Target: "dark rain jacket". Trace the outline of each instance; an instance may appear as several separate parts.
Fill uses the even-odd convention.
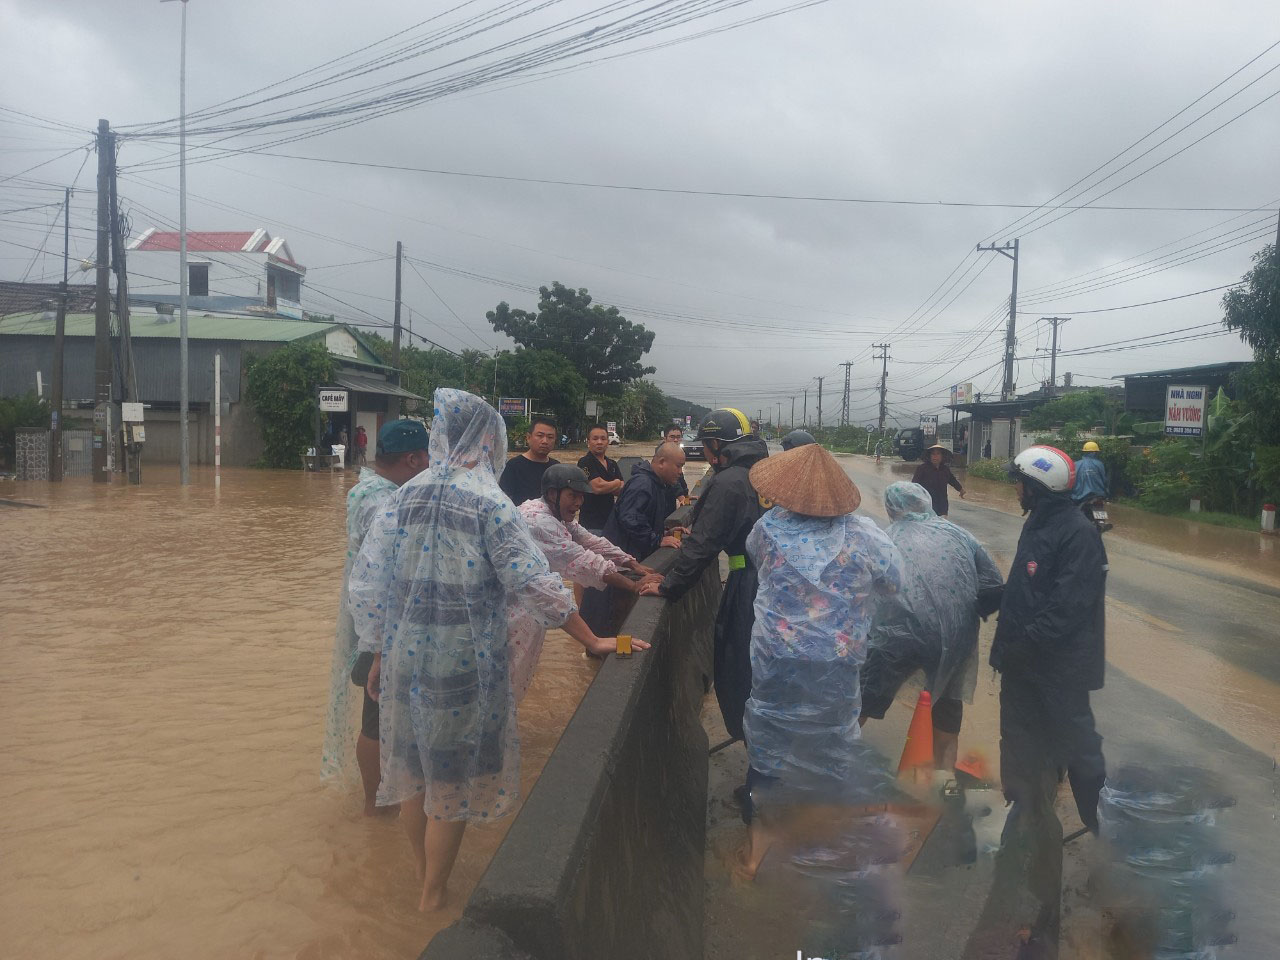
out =
[[[959,491],[964,490],[946,462],[936,468],[928,460],[917,467],[912,478],[912,482],[921,485],[929,492],[934,512],[940,516],[947,516],[949,509],[948,485]]]
[[[705,570],[723,551],[730,556],[730,568],[715,626],[714,652],[715,656],[714,675],[716,695],[728,733],[742,739],[744,709],[751,690],[750,640],[754,619],[754,602],[758,581],[757,572],[746,552],[746,538],[764,510],[749,478],[750,467],[769,455],[764,441],[754,439],[737,441],[725,449],[729,464],[706,480],[692,515],[691,532],[685,536],[673,566],[662,583],[662,595],[676,601],[699,580]]]
[[[642,561],[658,549],[663,535],[666,519],[674,509],[671,503],[671,489],[654,472],[649,462],[642,461],[633,467],[631,474],[619,495],[611,515],[604,528],[603,536],[622,549]]]
[[[1100,533],[1068,496],[1039,498],[1023,528],[1013,565],[1006,583],[989,663],[1005,675],[1029,676],[1043,685],[1091,690],[1103,687],[1105,664],[1105,591],[1108,562]]]

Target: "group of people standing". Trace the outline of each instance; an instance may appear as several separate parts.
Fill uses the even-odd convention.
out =
[[[1101,685],[1105,556],[1097,531],[1070,502],[1073,461],[1052,448],[1032,447],[1011,463],[1028,518],[1007,585],[976,538],[938,514],[932,491],[917,483],[893,483],[886,492],[887,532],[857,512],[862,495],[834,458],[807,435],[789,437],[786,452],[772,456],[743,413],[725,407],[706,416],[697,434],[711,470],[682,537],[667,532],[666,521],[683,495],[684,451],[670,434],[624,484],[602,428],[589,432],[587,453],[576,466],[552,460],[557,425],[535,418],[526,452],[507,461],[505,424],[493,408],[471,393],[437,390],[432,430],[407,420],[382,427],[373,470],[364,470],[348,498],[348,554],[325,758],[325,772],[337,773],[349,734],[346,699],[353,681],[363,687],[364,709],[356,750],[369,814],[398,804],[423,879],[422,909],[439,908],[467,822],[495,819],[511,811],[518,797],[517,706],[534,675],[546,629],[561,627],[591,654],[615,650],[609,596],[620,591],[678,601],[724,553],[729,569],[715,626],[715,691],[727,731],[747,744],[751,772],[739,795],[753,839],[746,867],[753,872],[768,845],[767,823],[754,815],[768,797],[835,798],[854,773],[853,750],[866,717],[879,717],[911,674],[922,670],[935,700],[936,764],[953,765],[963,702],[973,695],[979,618],[1001,610],[991,662],[1001,673],[1002,776],[1008,798],[1041,814],[1051,803],[1058,768],[1066,769],[1086,824],[1095,827],[1103,757],[1089,708],[1089,691]],[[663,576],[640,562],[661,546],[678,550]],[[565,580],[585,590],[580,606]]]

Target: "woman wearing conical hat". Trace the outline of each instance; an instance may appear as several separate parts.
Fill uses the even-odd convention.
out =
[[[744,867],[752,876],[767,848],[768,835],[754,814],[759,807],[767,810],[771,796],[828,801],[845,796],[857,777],[861,670],[877,597],[898,591],[902,580],[902,560],[895,546],[871,519],[855,515],[861,493],[828,451],[814,443],[766,459],[751,468],[751,481],[760,497],[775,504],[755,525],[745,545],[760,574],[751,644],[752,688],[746,710],[745,729],[750,768],[748,778],[753,814],[751,851]]]

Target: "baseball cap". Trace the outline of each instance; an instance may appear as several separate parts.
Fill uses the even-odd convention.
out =
[[[429,433],[420,421],[408,419],[400,419],[384,424],[379,431],[377,449],[379,454],[399,454],[429,449]]]

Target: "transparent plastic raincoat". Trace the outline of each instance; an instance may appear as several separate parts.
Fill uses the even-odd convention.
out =
[[[859,670],[865,658],[867,637],[878,597],[897,591],[901,578],[901,561],[896,547],[871,519],[850,514],[832,518],[808,517],[776,506],[759,518],[745,544],[759,572],[751,646],[752,688],[746,709],[745,730],[750,766],[759,774],[780,779],[789,790],[837,792],[856,779],[859,705]]]
[[[342,779],[352,773],[353,744],[356,725],[353,706],[360,698],[359,689],[352,683],[351,674],[357,654],[357,637],[348,602],[348,579],[356,557],[376,515],[383,509],[398,489],[398,485],[366,467],[361,469],[358,483],[348,492],[346,513],[347,547],[342,579],[334,650],[331,665],[329,710],[327,714],[321,773],[324,779]]]
[[[980,623],[978,594],[1001,588],[1003,578],[983,546],[968,531],[934,514],[930,492],[916,483],[898,482],[885,489],[885,505],[891,522],[886,532],[904,558],[903,590],[880,606],[871,631],[871,651],[864,675],[864,695],[871,699],[873,690],[882,691],[890,698],[914,671],[922,669],[935,704],[940,697],[971,702],[976,678],[976,650]]]
[[[396,804],[425,790],[424,809],[430,818],[488,820],[510,812],[518,796],[518,746],[515,705],[509,671],[507,603],[524,604],[545,627],[559,626],[575,611],[571,593],[549,566],[515,507],[498,486],[497,473],[506,451],[505,426],[495,410],[479,398],[459,390],[437,389],[430,445],[431,466],[402,487],[389,509],[376,520],[353,568],[348,590],[361,648],[380,650],[381,770],[378,805]]]
[[[533,537],[545,556],[552,571],[573,582],[588,588],[601,589],[605,587],[604,578],[633,560],[631,556],[604,538],[592,534],[575,521],[564,522],[555,517],[544,499],[524,501],[517,509],[528,524]],[[546,631],[537,613],[513,602],[508,608],[508,625],[511,648],[511,676],[517,704],[527,693],[543,647]]]

